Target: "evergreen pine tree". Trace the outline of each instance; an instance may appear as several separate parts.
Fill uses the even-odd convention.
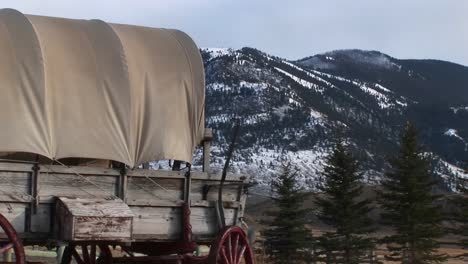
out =
[[[382,184],[383,190],[380,195],[380,199],[383,211],[382,216],[383,222],[393,229],[394,234],[386,237],[383,241],[387,243],[387,247],[390,253],[385,257],[390,260],[400,261],[404,264],[416,264],[439,263],[445,260],[446,256],[437,252],[439,245],[437,239],[443,235],[441,211],[434,203],[438,197],[431,192],[435,183],[431,178],[429,160],[425,155],[417,140],[417,133],[415,128],[409,121],[405,127],[401,138],[399,154],[394,158],[390,160],[390,168],[386,174]]]
[[[277,180],[272,182],[272,188],[275,194],[274,203],[279,209],[268,213],[273,219],[268,225],[263,234],[265,238],[265,248],[266,252],[272,261],[279,264],[294,263],[304,263],[310,260],[310,250],[312,242],[311,232],[305,227],[308,210],[303,208],[303,203],[306,195],[302,188],[298,187],[296,177],[298,172],[291,168],[291,164],[287,163],[282,166],[283,171]]]
[[[328,157],[327,164],[324,168],[322,175],[324,180],[324,185],[318,188],[323,192],[321,196],[317,198],[317,205],[319,213],[318,217],[333,228],[334,232],[327,232],[319,238],[319,245],[322,250],[319,254],[326,256],[325,263],[338,263],[355,264],[362,263],[368,253],[374,246],[373,240],[368,236],[372,229],[372,221],[369,216],[371,200],[362,198],[363,187],[361,183],[362,175],[359,171],[359,164],[352,155],[341,142],[336,144],[332,154]]]
[[[460,241],[464,249],[468,249],[468,180],[463,178],[459,178],[458,181],[459,182],[457,188],[460,193],[455,195],[451,200],[454,206],[453,219],[456,223],[453,228],[450,229],[451,232],[457,235],[462,237],[461,241]],[[466,253],[456,257],[468,257],[468,253]],[[468,170],[465,171],[468,173]]]

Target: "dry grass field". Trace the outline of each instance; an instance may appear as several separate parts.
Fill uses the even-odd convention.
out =
[[[256,195],[254,194],[248,197],[247,213],[246,218],[251,227],[256,228],[257,240],[255,245],[257,256],[257,264],[269,263],[263,253],[261,231],[263,229],[262,220],[269,220],[265,213],[267,210],[275,210],[275,208],[269,197],[264,195]],[[456,237],[452,235],[448,234],[440,240],[441,244],[440,252],[447,254],[450,258],[445,263],[455,264],[468,263],[468,257],[465,259],[456,257],[462,254],[468,254],[468,250],[465,250],[456,244],[460,242],[460,237]],[[331,229],[312,216],[311,215],[309,228],[314,236],[318,236],[322,233]],[[388,264],[396,264],[399,262],[386,261],[384,257],[387,253],[385,245],[380,245],[374,253],[376,257],[381,263]],[[382,237],[391,232],[387,227],[377,224],[377,232],[372,235],[377,237]],[[315,194],[311,193],[308,197],[304,204],[304,206],[313,210],[315,205],[314,201]],[[372,200],[375,200],[375,191],[373,187],[366,187],[364,195]],[[380,213],[378,208],[371,213],[371,217],[378,223]]]

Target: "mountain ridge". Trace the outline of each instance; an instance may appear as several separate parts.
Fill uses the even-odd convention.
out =
[[[214,129],[217,141],[214,145],[214,165],[220,168],[224,161],[225,149],[230,137],[232,118],[240,118],[242,122],[241,138],[233,161],[233,171],[254,175],[257,182],[266,187],[277,171],[284,157],[294,161],[303,173],[303,182],[312,188],[321,182],[319,173],[337,131],[341,131],[343,136],[362,162],[367,181],[377,183],[386,167],[387,156],[396,150],[400,129],[406,120],[412,119],[422,131],[422,140],[434,155],[433,161],[442,188],[451,189],[457,174],[464,176],[457,168],[467,156],[466,142],[468,138],[468,131],[462,120],[468,120],[468,113],[465,109],[468,105],[468,78],[464,78],[466,67],[451,72],[452,65],[445,69],[446,64],[433,62],[437,65],[427,70],[425,63],[415,62],[407,63],[376,51],[371,52],[351,50],[328,53],[325,57],[316,55],[319,60],[328,60],[336,64],[331,68],[312,63],[304,65],[303,60],[291,61],[248,47],[240,49],[202,49],[206,79],[206,106],[207,126]],[[384,63],[384,69],[377,68],[370,58],[379,58],[377,65]],[[452,86],[440,92],[442,85]],[[459,80],[449,80],[454,74]],[[441,76],[431,76],[432,71]],[[430,119],[440,115],[436,121]],[[429,108],[431,115],[426,115]],[[450,130],[456,134],[446,132]]]

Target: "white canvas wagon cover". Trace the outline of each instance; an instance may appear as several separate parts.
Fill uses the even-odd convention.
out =
[[[204,133],[204,106],[205,94],[203,64],[198,48],[188,35],[176,30],[152,28],[108,23],[98,20],[78,20],[26,15],[12,9],[2,9],[0,16],[0,152],[29,152],[53,158],[75,157],[116,160],[131,166],[158,159],[176,159],[190,162],[196,145],[201,141]]]

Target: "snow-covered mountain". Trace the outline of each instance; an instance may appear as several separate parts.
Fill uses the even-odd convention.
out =
[[[467,176],[457,169],[468,157],[468,67],[447,62],[430,60],[399,60],[375,51],[349,50],[334,51],[309,57],[296,61],[288,61],[251,48],[233,49],[202,49],[202,50],[205,67],[207,89],[206,100],[207,126],[213,128],[215,137],[213,156],[213,164],[219,168],[224,164],[225,151],[231,136],[233,119],[238,117],[242,122],[239,143],[234,157],[233,170],[254,176],[260,186],[268,186],[284,159],[292,161],[301,171],[302,183],[313,189],[321,180],[319,174],[334,138],[343,136],[361,161],[366,174],[366,181],[377,183],[386,165],[387,156],[396,150],[400,130],[406,120],[412,120],[419,127],[423,141],[434,156],[434,165],[441,181],[441,188],[452,188],[455,174]]]

